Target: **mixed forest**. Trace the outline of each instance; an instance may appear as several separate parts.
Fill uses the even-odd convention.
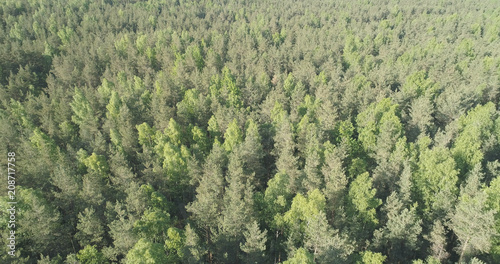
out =
[[[282,263],[286,264],[335,263],[407,263],[420,264],[453,263],[500,263],[500,2],[495,0],[476,1],[428,0],[333,1],[259,0],[95,0],[4,0],[0,2],[0,189],[0,263],[86,264],[119,263]],[[17,213],[15,257],[8,254],[7,153],[15,152]]]

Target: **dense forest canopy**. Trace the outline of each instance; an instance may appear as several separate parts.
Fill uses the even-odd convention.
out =
[[[16,228],[8,228],[10,201],[5,188],[0,197],[1,263],[353,263],[500,263],[500,1],[436,1],[384,0],[380,1],[210,0],[99,0],[5,0],[0,2],[0,131],[1,174],[7,187],[7,153],[15,152]],[[7,254],[11,229],[16,233],[15,257]]]

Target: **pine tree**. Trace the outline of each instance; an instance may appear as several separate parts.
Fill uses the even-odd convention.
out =
[[[387,220],[385,226],[375,231],[374,234],[376,243],[385,249],[387,255],[390,261],[397,262],[406,262],[411,260],[419,248],[419,236],[422,231],[422,220],[418,218],[415,207],[406,208],[398,198],[396,193],[392,193],[387,199],[383,210],[387,212]]]
[[[245,173],[249,175],[253,173],[255,176],[256,182],[256,186],[263,186],[265,181],[264,177],[265,169],[263,165],[263,159],[265,154],[263,148],[262,143],[262,138],[259,132],[259,128],[257,124],[251,119],[247,121],[245,134],[245,138],[241,148],[242,154],[243,168]]]
[[[461,187],[460,196],[454,212],[450,217],[451,221],[450,226],[453,231],[457,236],[460,243],[457,252],[460,256],[459,262],[465,259],[468,259],[473,256],[475,252],[489,252],[491,245],[491,239],[498,234],[494,227],[494,217],[495,211],[487,208],[487,194],[481,190],[481,181],[483,177],[479,163],[474,168],[468,176],[466,183]]]
[[[302,177],[301,173],[298,169],[298,158],[294,154],[296,149],[296,145],[294,141],[294,136],[291,124],[288,119],[288,115],[283,114],[281,121],[277,124],[276,133],[274,137],[275,145],[275,152],[274,154],[277,158],[276,163],[277,171],[285,173],[288,175],[289,179],[287,188],[294,194],[301,186]]]
[[[84,247],[91,245],[98,245],[100,246],[106,242],[103,241],[105,229],[101,221],[97,215],[93,207],[85,208],[82,215],[82,211],[78,215],[77,233],[74,237],[78,239],[81,246]]]
[[[266,248],[267,234],[267,230],[261,231],[257,222],[258,221],[254,221],[246,224],[246,229],[243,233],[244,237],[244,243],[240,243],[240,249],[245,253],[240,257],[243,263],[252,264],[256,264],[265,262],[266,258],[265,254]]]
[[[447,243],[446,238],[446,232],[445,228],[441,222],[441,221],[437,220],[433,225],[432,229],[429,235],[424,237],[429,241],[431,245],[429,249],[430,252],[434,258],[441,262],[448,258],[450,254],[446,250]]]
[[[346,238],[342,237],[338,234],[338,230],[332,230],[328,223],[324,212],[320,211],[320,212],[307,218],[307,224],[305,229],[304,242],[304,247],[313,252],[314,258],[318,263],[332,263],[347,262],[348,260],[348,256],[353,252],[354,248],[347,240]]]
[[[333,219],[337,219],[336,217],[339,210],[344,204],[345,200],[345,195],[347,188],[347,183],[348,183],[343,166],[343,159],[345,158],[345,154],[338,148],[328,142],[324,144],[325,146],[325,152],[324,154],[325,160],[324,164],[321,169],[321,172],[324,178],[325,183],[325,187],[323,191],[327,199],[327,205],[328,211],[332,213]]]
[[[202,262],[203,256],[207,253],[202,246],[202,243],[200,243],[199,238],[195,231],[191,227],[188,223],[185,228],[185,241],[184,246],[182,249],[183,262],[186,263],[193,264]]]
[[[215,143],[210,154],[207,158],[206,162],[203,167],[203,175],[198,187],[196,189],[196,196],[194,201],[190,204],[186,206],[188,212],[193,213],[193,218],[199,227],[204,231],[203,238],[207,246],[209,260],[212,261],[213,257],[213,232],[217,228],[222,216],[224,188],[225,184],[224,175],[224,171],[227,161],[226,151],[222,147],[220,144]]]

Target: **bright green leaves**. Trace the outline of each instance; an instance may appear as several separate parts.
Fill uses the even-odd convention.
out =
[[[53,139],[48,136],[38,128],[37,127],[34,131],[33,136],[30,137],[30,140],[33,146],[38,150],[39,150],[42,155],[48,155],[49,157],[52,161],[56,161],[58,157],[59,151],[59,149]]]
[[[107,114],[107,118],[111,120],[116,120],[119,118],[120,110],[122,103],[121,99],[118,94],[117,92],[113,91],[112,90],[111,95],[108,105],[106,107],[107,111],[108,110]]]
[[[87,245],[77,253],[76,257],[79,260],[81,264],[104,264],[109,263],[109,262],[102,253],[98,251],[95,245],[93,246]]]
[[[234,77],[232,75],[230,70],[226,67],[222,70],[223,78],[223,90],[227,95],[227,106],[231,106],[237,109],[241,107],[242,107],[241,93],[240,89],[236,85]]]
[[[133,223],[133,231],[141,237],[154,242],[163,242],[167,237],[166,231],[172,224],[168,210],[168,203],[166,198],[160,193],[154,190],[151,185],[142,185],[140,188],[140,192],[145,198],[145,210],[142,214],[141,218]]]
[[[212,102],[218,102],[226,107],[231,107],[235,109],[239,109],[243,106],[243,102],[241,96],[241,92],[240,88],[236,85],[236,81],[229,68],[225,67],[222,70],[222,76],[216,75],[212,77],[210,89],[210,93]]]
[[[361,260],[357,261],[356,264],[383,264],[387,257],[381,254],[382,253],[377,253],[369,251],[363,251],[361,254]]]
[[[126,259],[127,263],[148,264],[158,264],[169,263],[167,256],[165,253],[163,245],[158,243],[152,243],[144,239],[140,239],[128,253],[127,252]]]
[[[91,106],[89,102],[83,92],[79,89],[75,87],[75,92],[73,97],[73,101],[70,105],[73,111],[72,121],[77,124],[81,126],[85,124],[93,125],[97,123],[97,119]]]
[[[130,42],[128,34],[123,34],[120,39],[115,41],[114,45],[117,52],[120,56],[125,57],[127,56],[127,50]]]
[[[177,114],[181,119],[188,123],[196,124],[200,124],[207,121],[203,119],[208,111],[208,104],[206,104],[210,101],[205,99],[207,98],[196,89],[188,89],[185,93],[183,98],[181,102],[177,103]]]
[[[188,183],[188,179],[185,177],[187,174],[187,161],[191,155],[188,149],[184,145],[180,147],[180,148],[170,143],[165,143],[163,155],[164,157],[163,166],[166,171],[167,177],[171,180],[173,184],[179,184],[182,186]]]
[[[91,171],[96,173],[102,177],[107,179],[109,171],[109,166],[107,162],[105,157],[102,155],[98,155],[94,153],[92,153],[92,155],[84,159],[83,162],[87,168]]]
[[[451,156],[450,151],[445,148],[437,147],[430,149],[427,146],[430,140],[426,137],[419,139],[419,147],[418,168],[413,177],[413,182],[417,196],[417,200],[422,207],[426,216],[430,213],[442,216],[448,213],[457,194],[458,171],[454,160]]]
[[[315,263],[314,258],[314,256],[305,249],[304,248],[300,248],[295,251],[293,256],[286,261],[283,262],[283,264],[313,264]]]
[[[233,120],[229,125],[224,135],[225,140],[223,145],[224,149],[228,152],[231,152],[236,145],[240,144],[243,140],[243,135],[241,130],[239,127],[236,119],[233,119]]]
[[[459,134],[452,149],[453,155],[462,174],[472,169],[474,166],[482,161],[486,153],[494,151],[493,147],[491,143],[495,138],[499,138],[497,124],[495,124],[495,120],[499,118],[496,112],[494,103],[491,102],[485,105],[480,105],[470,111],[465,115],[461,116],[458,121],[459,127]]]
[[[165,249],[167,252],[168,263],[179,263],[182,258],[183,258],[184,254],[183,249],[185,242],[184,230],[178,229],[174,227],[170,227],[167,231],[167,238],[165,241]]]
[[[136,126],[136,128],[138,132],[138,140],[141,145],[149,147],[152,147],[155,140],[155,129],[150,127],[146,122]]]
[[[191,130],[192,138],[194,144],[190,147],[193,149],[199,151],[204,154],[208,153],[210,147],[209,144],[209,140],[207,136],[207,132],[201,128],[197,126],[193,126]]]
[[[170,227],[171,223],[169,214],[163,211],[156,209],[147,209],[144,213],[140,220],[136,221],[134,224],[134,231],[142,237],[154,241],[158,242],[163,241],[166,237],[165,231]]]
[[[168,126],[165,130],[164,133],[168,138],[170,143],[175,144],[173,145],[180,146],[182,141],[183,142],[184,142],[182,130],[181,126],[172,118],[171,118],[169,122]]]
[[[393,103],[389,97],[371,105],[364,111],[358,115],[356,120],[358,127],[359,135],[359,139],[367,151],[376,153],[375,158],[380,161],[388,158],[390,154],[394,149],[396,140],[397,139],[403,136],[403,128],[400,120],[398,116],[399,114],[398,105]]]
[[[283,220],[281,214],[285,213],[288,209],[290,205],[291,194],[287,188],[283,188],[283,186],[288,186],[289,182],[289,177],[286,173],[282,172],[278,172],[275,176],[268,181],[268,185],[265,191],[264,196],[265,210],[264,216],[266,221],[270,226],[275,227],[281,227],[283,224]]]
[[[326,205],[326,198],[318,189],[309,192],[306,198],[300,193],[296,195],[293,199],[290,210],[284,214],[282,218],[287,229],[289,233],[289,241],[293,241],[295,243],[300,243],[303,239],[303,235],[305,232],[309,221],[315,216],[322,212],[324,213]]]
[[[363,44],[359,37],[351,35],[348,35],[345,40],[345,44],[343,50],[343,65],[345,69],[349,68],[350,66],[354,66],[358,64],[361,58],[360,51],[362,50]]]
[[[419,71],[407,77],[406,83],[403,85],[402,90],[405,94],[405,98],[413,98],[423,96],[431,99],[437,92],[439,86],[429,79],[425,71]]]
[[[357,230],[364,233],[370,233],[378,225],[379,221],[376,215],[376,208],[382,204],[381,200],[375,197],[377,190],[371,187],[373,179],[370,177],[368,171],[357,176],[355,180],[350,184],[348,194],[348,202],[347,211],[348,217],[352,218],[356,223],[355,228],[358,229],[361,225],[363,230]]]

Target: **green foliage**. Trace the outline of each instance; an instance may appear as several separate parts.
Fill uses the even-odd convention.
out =
[[[366,151],[375,152],[375,157],[380,163],[380,160],[388,159],[390,153],[394,150],[396,139],[402,136],[403,128],[400,120],[398,116],[399,114],[398,105],[393,103],[389,97],[371,105],[364,111],[357,116],[356,120],[358,127],[359,135],[358,137]]]
[[[292,257],[282,263],[287,264],[311,264],[315,263],[314,260],[313,255],[303,248],[299,248]]]
[[[79,241],[82,247],[87,247],[93,244],[95,250],[95,245],[99,245],[103,243],[104,233],[104,227],[100,220],[96,214],[95,210],[91,207],[90,209],[88,208],[78,214],[78,221],[77,228],[78,232],[75,236]],[[89,248],[88,251],[92,251]]]
[[[227,152],[231,152],[235,146],[242,142],[243,141],[243,137],[242,132],[237,123],[236,119],[233,119],[233,120],[229,125],[224,135],[224,145],[223,143],[224,148]]]
[[[75,87],[75,90],[73,98],[73,102],[70,104],[74,114],[72,117],[72,121],[81,126],[86,123],[96,123],[96,118],[94,112],[89,102],[86,97],[81,90]]]
[[[16,188],[16,258],[1,253],[0,263],[220,263],[400,263],[500,263],[500,189],[499,176],[500,142],[499,92],[500,54],[500,1],[462,1],[435,3],[431,1],[279,1],[232,1],[223,5],[210,1],[161,0],[143,1],[62,1],[8,0],[0,3],[0,148],[6,157],[0,170]],[[0,209],[0,248],[8,243],[8,211]],[[5,196],[1,200],[1,208],[10,207]]]
[[[76,256],[80,263],[85,264],[102,264],[109,263],[102,253],[97,250],[95,246],[93,246],[87,245],[87,246],[78,252]]]
[[[422,220],[418,218],[415,207],[405,208],[401,202],[394,193],[388,197],[383,210],[387,211],[387,220],[385,226],[379,229],[374,232],[375,241],[387,250],[387,255],[390,261],[409,261],[414,253],[419,249],[419,236],[422,231]]]
[[[483,161],[486,149],[486,143],[495,134],[495,120],[498,115],[495,110],[495,107],[493,103],[489,103],[483,106],[480,105],[470,111],[458,120],[459,126],[459,135],[458,135],[452,150],[453,155],[459,167],[463,172],[471,170],[475,165]]]
[[[241,250],[245,253],[242,258],[244,263],[253,264],[262,263],[265,259],[265,255],[267,235],[267,230],[261,231],[257,222],[255,221],[246,225],[246,231],[243,233],[245,240],[244,244],[240,243]]]
[[[368,171],[357,176],[356,178],[349,187],[348,196],[348,205],[347,210],[348,216],[352,218],[356,222],[357,222],[366,229],[362,232],[369,232],[377,226],[379,222],[376,214],[376,210],[382,203],[381,199],[375,198],[377,190],[372,187],[372,178],[370,177]]]
[[[421,138],[419,142],[421,150],[419,156],[418,169],[413,176],[414,189],[421,207],[427,218],[430,211],[442,217],[450,211],[457,194],[458,171],[455,168],[455,162],[449,150],[441,147],[436,147],[432,149],[428,149],[426,145],[428,138]]]
[[[185,240],[184,231],[176,228],[174,227],[170,227],[167,231],[167,238],[165,241],[165,249],[167,253],[168,263],[179,263],[184,256],[184,254],[182,250],[184,246]]]
[[[133,263],[144,264],[149,263],[153,264],[160,263],[167,263],[168,259],[166,255],[162,245],[157,243],[152,243],[144,239],[140,239],[134,246],[127,254],[126,259],[126,263]]]
[[[367,251],[363,251],[361,254],[361,260],[357,261],[358,264],[383,264],[387,257],[381,254],[382,253]]]
[[[459,200],[451,217],[451,222],[450,226],[457,236],[460,243],[457,249],[460,256],[459,262],[470,257],[476,251],[488,253],[491,248],[491,244],[492,238],[498,235],[494,225],[494,218],[495,210],[488,209],[487,204],[487,196],[485,192],[480,189],[481,181],[483,176],[480,165],[476,165],[468,177],[465,185],[461,188]]]

